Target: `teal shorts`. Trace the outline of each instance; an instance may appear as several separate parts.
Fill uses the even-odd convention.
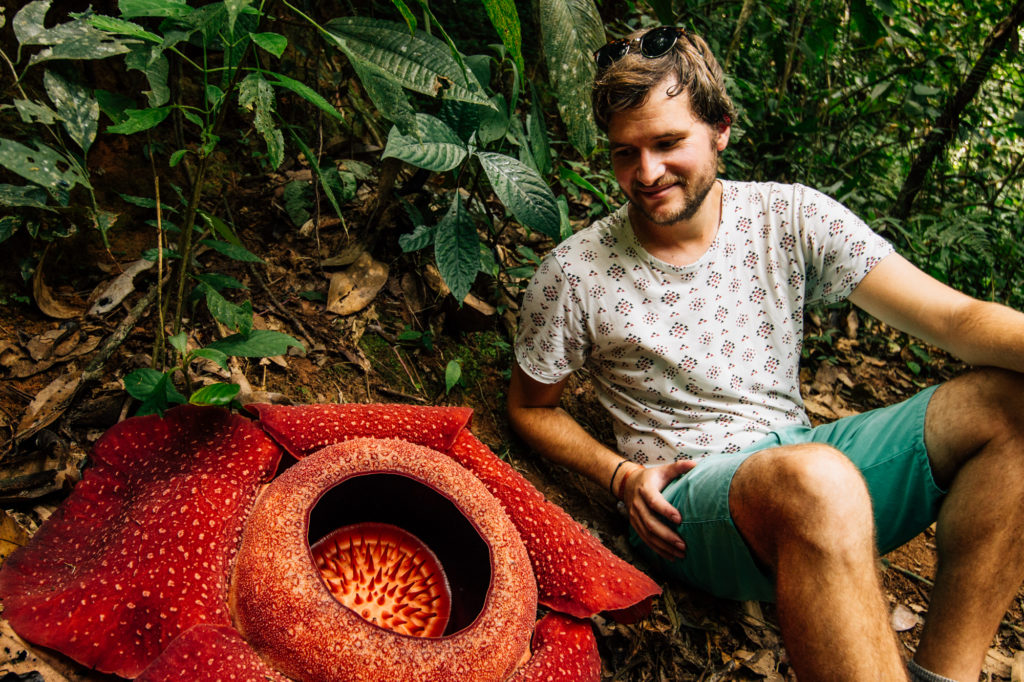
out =
[[[631,528],[630,542],[657,567],[669,575],[717,596],[741,600],[774,601],[773,579],[755,559],[736,528],[729,512],[729,492],[733,474],[745,459],[756,452],[776,446],[809,443],[825,443],[844,453],[862,471],[872,500],[878,550],[883,555],[912,539],[935,521],[945,493],[934,481],[924,442],[924,420],[929,400],[937,386],[930,387],[904,402],[816,427],[793,426],[774,431],[764,440],[739,453],[709,457],[664,488],[663,495],[680,511],[683,521],[676,529],[687,545],[686,556],[680,560],[667,561],[648,548]]]

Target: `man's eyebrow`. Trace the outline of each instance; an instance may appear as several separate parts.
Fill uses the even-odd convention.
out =
[[[687,137],[688,133],[681,131],[669,131],[649,138],[656,141],[667,139]],[[617,142],[613,140],[609,140],[609,149],[616,149],[626,147],[632,147],[637,145],[626,142]]]

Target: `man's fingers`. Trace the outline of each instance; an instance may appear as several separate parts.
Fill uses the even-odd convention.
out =
[[[682,520],[679,511],[659,492],[650,495],[648,502],[648,507],[653,511],[675,524],[681,523]]]
[[[660,518],[653,513],[641,496],[640,500],[635,500],[631,516],[634,527],[648,545],[661,555],[667,559],[682,558],[685,554],[685,544],[675,531],[664,523]]]

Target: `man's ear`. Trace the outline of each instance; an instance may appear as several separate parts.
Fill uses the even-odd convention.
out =
[[[731,123],[724,122],[720,122],[716,127],[717,136],[716,141],[717,150],[720,152],[724,151],[728,145],[731,131]]]

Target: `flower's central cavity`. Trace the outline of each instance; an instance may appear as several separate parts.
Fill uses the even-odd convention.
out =
[[[432,551],[411,533],[391,524],[367,522],[339,528],[318,541],[311,549],[315,563],[329,590],[338,601],[370,622],[393,631],[416,637],[437,637],[442,635],[448,622],[451,608],[451,594],[445,574],[437,558]]]
[[[490,551],[473,524],[448,497],[429,485],[399,473],[379,472],[353,476],[328,489],[310,511],[308,539],[313,557],[324,583],[338,601],[373,624],[401,633],[421,637],[449,636],[469,626],[480,615],[492,576]]]

